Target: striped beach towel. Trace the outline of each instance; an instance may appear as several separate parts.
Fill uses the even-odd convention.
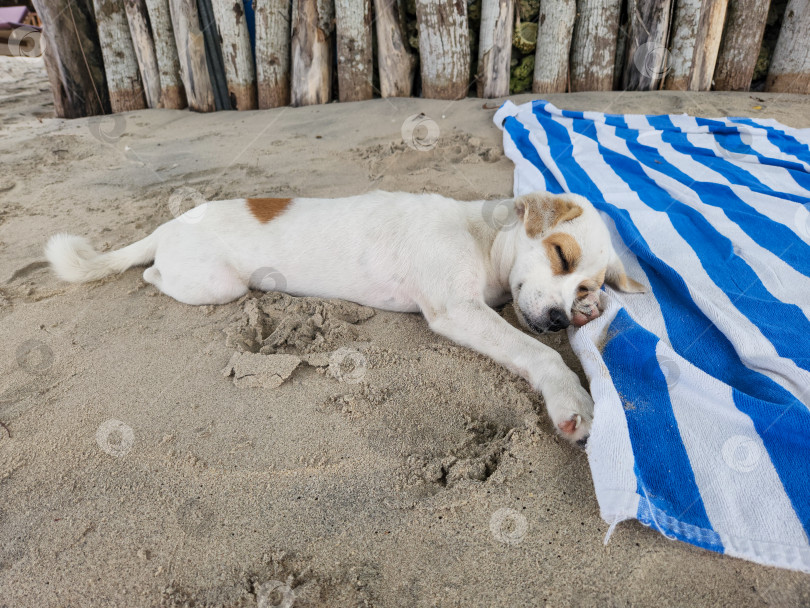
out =
[[[648,294],[623,294],[606,288],[604,315],[580,329],[569,328],[570,342],[583,364],[595,403],[595,417],[587,451],[602,518],[612,526],[631,517],[667,536],[711,550],[765,564],[810,572],[810,219],[810,130],[795,130],[772,120],[741,118],[704,119],[685,115],[616,115],[562,110],[543,100],[517,106],[507,100],[493,120],[504,133],[505,153],[515,162],[514,193],[518,195],[537,190],[585,195],[600,210],[629,275],[649,288]]]

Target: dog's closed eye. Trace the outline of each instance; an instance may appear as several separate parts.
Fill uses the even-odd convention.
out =
[[[555,251],[561,263],[563,273],[570,273],[570,264],[563,253],[562,248],[558,245],[554,245]]]

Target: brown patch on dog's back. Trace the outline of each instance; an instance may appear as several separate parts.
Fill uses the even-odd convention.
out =
[[[266,223],[273,219],[283,212],[292,200],[291,198],[246,198],[247,205],[250,211],[257,220],[262,223]]]
[[[570,235],[563,233],[554,233],[542,241],[552,268],[553,275],[568,274],[576,268],[581,258],[581,248],[577,241]]]

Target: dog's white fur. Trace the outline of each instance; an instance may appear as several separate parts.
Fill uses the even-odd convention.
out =
[[[374,192],[363,195],[336,199],[294,198],[270,221],[261,222],[244,199],[207,202],[166,223],[144,239],[116,251],[98,254],[84,238],[61,234],[51,237],[44,251],[58,277],[71,282],[93,281],[136,265],[155,263],[143,272],[144,279],[169,296],[191,305],[222,304],[242,296],[250,288],[282,290],[290,294],[345,299],[385,310],[423,313],[434,332],[482,353],[524,378],[543,395],[556,430],[573,442],[585,439],[590,431],[593,401],[558,353],[506,322],[491,307],[513,300],[519,320],[535,332],[560,328],[560,310],[564,327],[578,310],[585,310],[586,321],[599,314],[595,307],[602,278],[613,286],[630,292],[644,289],[626,277],[599,213],[581,196],[536,193],[500,203],[499,209],[486,201],[462,202],[436,195]],[[551,259],[561,251],[547,248],[547,237],[572,238],[582,250],[575,267],[559,273],[560,260]],[[587,279],[598,285],[583,296],[581,285]],[[560,209],[581,208],[581,212],[560,217]],[[500,226],[493,211],[506,212]]]

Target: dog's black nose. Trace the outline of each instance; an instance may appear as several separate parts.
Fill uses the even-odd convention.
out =
[[[569,326],[570,322],[566,313],[562,308],[554,308],[549,313],[549,320],[550,322],[549,331],[558,331],[566,328]]]

